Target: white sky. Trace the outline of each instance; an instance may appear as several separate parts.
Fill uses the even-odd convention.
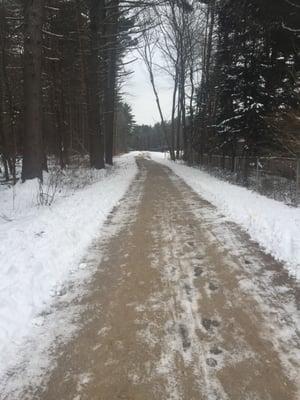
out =
[[[144,63],[140,58],[137,61],[127,66],[127,70],[133,71],[133,74],[128,77],[126,83],[123,87],[123,92],[125,92],[125,99],[132,107],[136,123],[152,125],[160,121],[160,119],[151,85],[150,86],[149,77]],[[155,74],[157,87],[165,119],[170,119],[172,98],[172,85],[170,80],[166,74],[160,71],[156,71]],[[139,56],[135,54],[131,54],[126,58],[125,63]]]

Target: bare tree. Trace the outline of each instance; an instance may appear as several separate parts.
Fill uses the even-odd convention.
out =
[[[151,34],[148,30],[143,33],[143,39],[144,43],[143,48],[139,50],[139,52],[144,62],[148,72],[151,85],[155,98],[157,106],[161,121],[161,125],[163,130],[165,140],[167,144],[170,154],[171,159],[175,161],[175,155],[174,148],[172,148],[168,135],[166,121],[162,109],[160,99],[155,80],[154,71],[154,51],[157,44],[157,39],[151,43]]]
[[[175,147],[176,149],[176,156],[178,159],[181,146],[181,139],[182,137],[184,155],[187,160],[190,156],[191,150],[191,115],[187,118],[187,101],[189,101],[189,111],[192,115],[192,109],[195,93],[195,79],[199,76],[196,65],[200,55],[200,48],[199,25],[203,12],[196,2],[192,5],[180,2],[167,1],[152,7],[152,14],[157,22],[157,25],[152,29],[151,33],[147,32],[143,35],[144,41],[144,45],[143,58],[149,71],[150,81],[153,88],[153,81],[155,84],[154,70],[153,66],[161,72],[167,73],[173,83],[173,87],[171,117],[169,134],[165,136],[169,139],[168,144],[170,148],[170,152],[175,155]],[[159,51],[155,64],[153,55],[155,46]],[[156,96],[156,101],[159,105],[159,114],[163,114]],[[158,91],[156,86],[154,93]]]

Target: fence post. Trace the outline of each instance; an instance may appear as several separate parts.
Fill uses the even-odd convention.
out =
[[[298,206],[300,205],[300,155],[298,154],[296,162],[296,198],[295,205]]]

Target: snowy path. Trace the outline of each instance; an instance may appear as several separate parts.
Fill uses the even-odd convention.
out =
[[[64,325],[66,315],[71,316],[71,323],[77,327],[67,340],[58,340],[50,355],[51,366],[41,370],[38,377],[32,375],[33,365],[26,363],[10,376],[1,399],[85,400],[168,400],[227,400],[287,400],[300,398],[300,344],[299,287],[287,274],[281,265],[265,254],[236,225],[228,223],[211,204],[203,200],[167,168],[152,161],[139,158],[138,162],[140,171],[123,201],[111,214],[104,227],[104,239],[95,243],[85,261],[87,268],[96,269],[91,279],[84,283],[84,294],[77,297],[75,287],[72,295],[63,294],[50,319]],[[32,351],[32,360],[39,360],[39,347]],[[47,330],[47,321],[42,330]]]

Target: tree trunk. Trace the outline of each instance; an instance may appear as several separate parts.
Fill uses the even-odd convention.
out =
[[[176,105],[176,101],[178,86],[178,66],[176,62],[175,73],[174,84],[173,93],[172,104],[171,123],[171,143],[170,145],[173,153],[175,154],[175,134],[176,136],[175,129],[175,121]]]
[[[208,140],[210,127],[212,122],[211,97],[212,92],[213,88],[211,86],[210,78],[212,67],[211,62],[212,58],[213,42],[213,34],[215,26],[216,0],[211,0],[208,4],[206,16],[205,37],[205,41],[203,49],[203,59],[202,74],[200,88],[200,98],[199,100],[201,117],[200,126],[200,140],[199,147],[200,158],[203,158],[204,153],[208,152]]]
[[[38,178],[42,181],[42,167],[43,163],[42,148],[42,135],[41,106],[41,70],[42,48],[42,31],[43,9],[43,0],[26,0],[24,10],[24,105],[24,141],[22,173],[22,181],[29,179]]]
[[[176,159],[178,160],[180,159],[181,141],[181,113],[180,98],[178,94],[177,114],[177,118],[176,135]]]
[[[2,160],[4,168],[4,172],[5,180],[7,181],[9,180],[8,159],[9,149],[8,151],[7,135],[5,130],[3,118],[4,114],[4,89],[2,84],[3,80],[1,72],[2,72],[2,68],[0,68],[0,141],[2,157]],[[1,59],[0,62],[4,69],[4,61],[1,56],[2,55],[2,51],[1,51],[0,55]]]
[[[7,146],[6,136],[4,130],[3,115],[3,111],[2,107],[3,101],[1,97],[0,98],[0,136],[1,144],[2,150],[1,148],[2,155],[2,159],[4,168],[4,172],[5,180],[9,181],[8,159],[8,155]],[[1,81],[0,83],[0,87],[2,90],[1,85]]]
[[[100,79],[99,75],[100,71],[99,54],[99,39],[98,41],[100,26],[100,17],[101,7],[104,7],[104,1],[94,0],[90,0],[90,7],[89,11],[90,17],[90,44],[89,67],[89,106],[88,115],[90,154],[90,162],[91,166],[100,169],[105,167],[104,160],[104,141],[101,127],[100,108]]]
[[[119,9],[119,0],[112,0],[110,4],[110,9],[107,14],[107,18],[106,41],[105,45],[106,49],[105,54],[106,58],[105,73],[106,83],[105,81],[104,102],[104,119],[105,141],[105,159],[106,163],[112,165],[113,163],[113,145],[115,118],[115,105],[117,66],[117,43],[118,31]]]

